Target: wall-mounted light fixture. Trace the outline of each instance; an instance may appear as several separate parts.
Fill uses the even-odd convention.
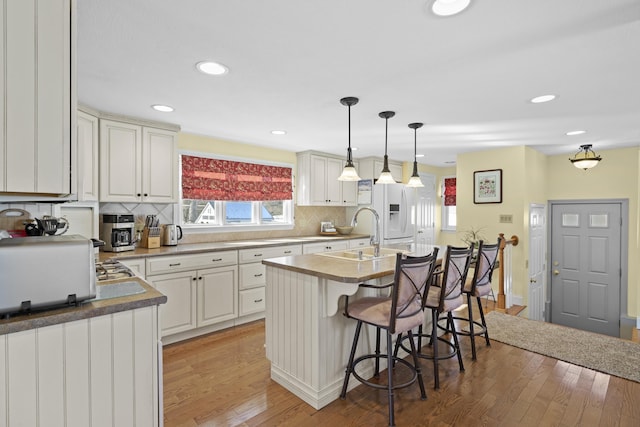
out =
[[[391,111],[384,111],[379,113],[379,117],[380,117],[385,119],[385,149],[383,167],[381,173],[376,182],[376,184],[392,184],[396,183],[389,169],[388,164],[387,146],[388,128],[388,119],[394,117],[395,112]]]
[[[591,150],[592,145],[590,144],[580,145],[580,150],[576,153],[574,157],[569,159],[573,165],[577,168],[586,170],[595,167],[603,159],[599,156],[597,156],[593,150]]]
[[[411,123],[407,126],[414,130],[414,155],[413,172],[407,184],[407,187],[424,187],[423,183],[422,183],[418,173],[417,158],[417,129],[423,126],[423,123]]]
[[[359,181],[360,179],[356,170],[353,164],[352,157],[351,141],[350,130],[350,108],[358,103],[359,99],[355,97],[345,97],[340,100],[341,104],[348,106],[348,140],[347,161],[341,175],[338,178],[338,180],[343,181]]]

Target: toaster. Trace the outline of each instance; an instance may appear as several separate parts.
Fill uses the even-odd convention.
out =
[[[7,239],[0,240],[0,274],[2,282],[0,289],[0,311],[1,315],[51,308],[67,304],[76,304],[96,296],[95,256],[93,244],[91,240],[78,235],[41,236]]]

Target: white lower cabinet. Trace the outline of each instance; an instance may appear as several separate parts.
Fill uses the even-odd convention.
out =
[[[144,279],[146,275],[146,267],[144,258],[137,258],[133,259],[128,259],[120,260],[118,261],[127,267],[140,277]]]
[[[238,317],[238,289],[237,266],[230,266],[198,271],[197,274],[197,327],[202,327]]]
[[[197,281],[194,272],[187,271],[160,275],[149,277],[148,281],[159,291],[167,297],[167,303],[160,307],[160,315],[161,333],[163,337],[169,335],[190,330],[196,327],[196,309]]]
[[[263,312],[265,311],[265,285],[254,289],[243,290],[239,292],[239,305],[240,315],[242,316],[254,313]]]
[[[148,258],[146,262],[147,279],[154,287],[167,296],[167,303],[161,306],[160,311],[161,332],[163,337],[207,326],[238,318],[238,282],[237,251],[223,251],[190,255],[168,256]]]
[[[157,305],[8,334],[0,336],[0,426],[66,426],[70,427],[129,426],[147,427],[160,425],[162,414],[160,390],[162,382],[161,355],[158,345]]]

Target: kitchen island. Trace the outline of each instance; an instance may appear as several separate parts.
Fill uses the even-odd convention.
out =
[[[157,426],[162,423],[162,407],[161,386],[162,382],[161,355],[158,326],[158,305],[166,302],[167,298],[138,277],[98,282],[98,288],[123,289],[121,293],[108,291],[108,298],[86,302],[76,307],[69,307],[16,316],[0,320],[0,425],[50,426],[54,425],[77,426],[110,426],[114,425]],[[136,288],[135,293],[123,290]],[[135,286],[122,286],[132,282]]]
[[[392,281],[395,267],[395,252],[402,251],[417,255],[431,253],[433,246],[403,246],[395,248],[387,248],[387,254],[376,259],[365,260],[351,259],[339,255],[345,253],[301,255],[269,259],[262,261],[266,266],[266,345],[267,357],[271,362],[271,378],[316,409],[320,409],[339,397],[345,372],[345,367],[357,322],[342,315],[343,295],[359,297],[372,294],[375,290],[359,288],[360,283],[387,283]],[[363,329],[359,346],[360,354],[373,352],[375,345],[375,328],[369,327]],[[366,377],[373,375],[373,368],[369,365],[361,374]],[[350,381],[350,388],[357,386],[358,381]]]

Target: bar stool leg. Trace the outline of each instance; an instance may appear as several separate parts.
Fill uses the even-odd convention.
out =
[[[354,335],[354,339],[348,362],[346,367],[345,374],[345,378],[343,384],[342,390],[340,396],[341,399],[345,399],[349,380],[351,373],[353,369],[353,363],[357,346],[358,341],[362,326],[362,322],[358,321],[356,328],[355,334]]]

